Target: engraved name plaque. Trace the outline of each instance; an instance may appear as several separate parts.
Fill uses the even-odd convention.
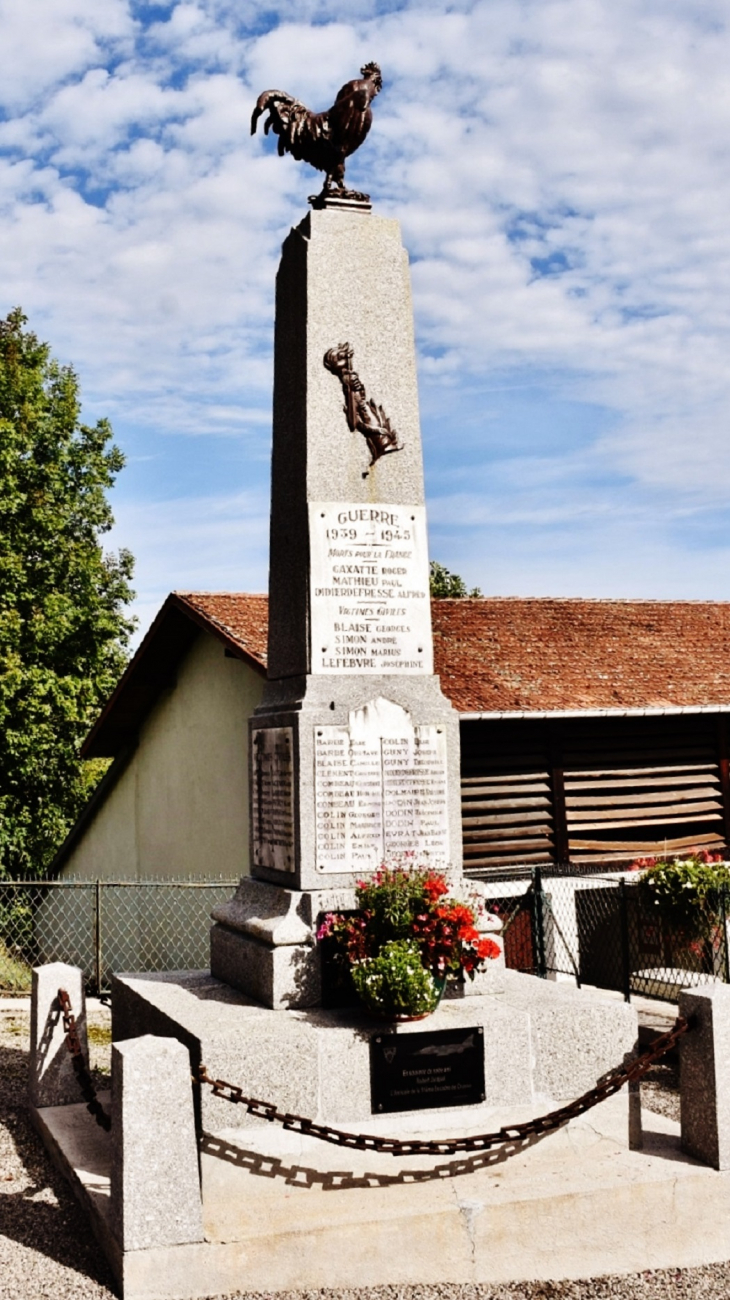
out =
[[[382,505],[368,506],[339,503],[311,503],[309,507],[311,568],[311,673],[432,674],[433,664],[425,506]]]
[[[413,725],[408,711],[381,697],[350,714],[350,726],[321,726],[315,728],[316,869],[326,872],[354,872],[374,870],[384,859],[408,850],[445,865],[449,860],[446,739],[441,726]]]
[[[420,1033],[379,1035],[370,1041],[371,1107],[373,1113],[379,1113],[480,1104],[485,1098],[484,1036],[482,1027]]]
[[[276,870],[290,872],[295,870],[294,837],[294,805],[293,730],[288,728],[259,728],[252,731],[252,835],[254,864]]]

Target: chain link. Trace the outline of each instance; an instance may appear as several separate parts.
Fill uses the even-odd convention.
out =
[[[502,1144],[518,1142],[530,1137],[545,1134],[557,1129],[617,1092],[626,1084],[636,1082],[644,1076],[655,1062],[667,1054],[691,1027],[689,1020],[679,1017],[671,1030],[653,1040],[646,1052],[612,1073],[593,1088],[569,1104],[547,1114],[519,1124],[506,1126],[493,1133],[450,1139],[399,1139],[352,1133],[332,1128],[294,1114],[280,1111],[272,1104],[244,1095],[241,1088],[220,1079],[212,1079],[202,1064],[195,1082],[211,1086],[214,1096],[245,1106],[249,1114],[310,1137],[351,1149],[389,1153],[396,1157],[423,1154],[445,1155],[486,1150]]]
[[[72,1058],[72,1065],[88,1110],[92,1115],[98,1125],[107,1131],[111,1130],[111,1117],[104,1109],[98,1099],[96,1088],[86,1065],[80,1041],[75,1017],[73,1013],[68,992],[60,988],[58,992],[58,1001],[62,1015],[67,1048]]]

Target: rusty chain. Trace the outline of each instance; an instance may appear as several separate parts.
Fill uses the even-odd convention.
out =
[[[492,1133],[449,1139],[398,1139],[366,1134],[355,1134],[317,1123],[307,1118],[278,1110],[275,1105],[244,1095],[241,1088],[224,1080],[211,1078],[202,1063],[194,1082],[210,1086],[214,1096],[246,1107],[248,1113],[289,1130],[346,1148],[403,1156],[426,1154],[444,1155],[486,1150],[502,1144],[518,1142],[556,1130],[617,1092],[626,1084],[638,1082],[656,1062],[668,1053],[691,1027],[690,1020],[679,1017],[671,1030],[653,1040],[646,1052],[611,1074],[579,1098],[549,1113],[518,1124],[505,1126]],[[62,1013],[66,1042],[87,1108],[99,1125],[108,1131],[111,1127],[111,1117],[102,1107],[85,1063],[75,1019],[67,991],[58,989],[58,1000]]]
[[[617,1092],[627,1083],[634,1083],[642,1078],[656,1061],[665,1056],[691,1027],[689,1020],[679,1017],[671,1030],[653,1040],[647,1051],[610,1075],[576,1100],[550,1113],[519,1124],[505,1126],[493,1133],[450,1139],[399,1139],[351,1133],[326,1126],[300,1116],[279,1111],[274,1105],[243,1095],[242,1089],[223,1080],[210,1078],[205,1066],[201,1064],[196,1081],[210,1086],[215,1096],[246,1107],[248,1113],[270,1122],[279,1123],[286,1129],[351,1149],[389,1153],[396,1157],[425,1154],[443,1155],[486,1150],[498,1145],[517,1142],[555,1130]]]
[[[60,988],[58,992],[58,1001],[62,1014],[67,1049],[71,1055],[73,1068],[80,1086],[83,1098],[96,1123],[107,1131],[111,1130],[111,1117],[104,1109],[98,1099],[96,1089],[86,1064],[68,991]]]

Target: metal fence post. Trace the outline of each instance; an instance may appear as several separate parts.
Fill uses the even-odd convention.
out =
[[[95,883],[95,972],[96,992],[98,996],[101,992],[102,988],[102,943],[101,920],[101,896],[102,882],[98,878]]]
[[[542,872],[540,867],[534,867],[532,871],[533,899],[533,909],[535,936],[536,958],[536,973],[540,978],[547,979],[547,971],[544,926],[544,902],[542,878]]]
[[[723,964],[725,984],[730,984],[730,955],[727,951],[727,892],[723,884],[720,890],[720,909],[722,917],[722,955],[725,959]]]
[[[631,996],[631,974],[628,905],[625,878],[620,878],[619,883],[620,923],[621,955],[621,969],[623,992],[625,1001],[630,1002]]]

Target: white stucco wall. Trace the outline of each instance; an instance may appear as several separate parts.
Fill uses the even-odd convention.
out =
[[[164,693],[141,728],[137,750],[64,865],[62,876],[76,878],[141,879],[237,877],[248,872],[248,719],[261,699],[265,679],[242,661],[226,657],[220,641],[202,630],[179,668],[176,687]]]

